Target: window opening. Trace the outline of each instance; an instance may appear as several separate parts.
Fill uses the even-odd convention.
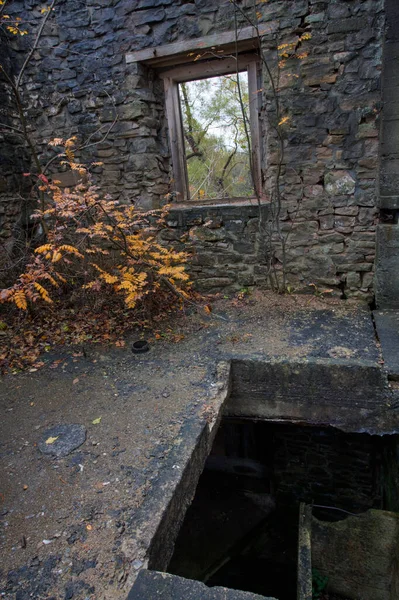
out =
[[[232,74],[180,83],[179,90],[184,138],[189,197],[192,201],[205,199],[246,198],[254,196],[254,189],[251,172],[248,138],[250,133],[248,82],[247,72]]]
[[[259,57],[254,53],[181,65],[160,73],[164,81],[166,106],[173,171],[173,185],[177,202],[262,197],[259,120]]]

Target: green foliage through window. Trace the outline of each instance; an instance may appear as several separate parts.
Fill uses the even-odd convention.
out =
[[[250,166],[247,133],[250,129],[248,119],[249,109],[247,72],[238,74],[221,76],[188,82],[180,84],[180,96],[182,112],[190,196],[191,200],[232,198],[237,197],[250,197],[254,195]]]

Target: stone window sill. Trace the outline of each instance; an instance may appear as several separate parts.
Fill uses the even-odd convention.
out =
[[[219,208],[235,206],[260,206],[269,205],[270,201],[263,197],[260,201],[254,197],[250,198],[230,198],[206,200],[201,201],[183,202],[175,202],[171,203],[171,210],[183,209],[181,210],[194,209],[204,207],[212,207]]]

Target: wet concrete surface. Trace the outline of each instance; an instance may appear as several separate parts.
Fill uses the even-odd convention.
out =
[[[173,550],[173,541],[193,493],[220,418],[224,403],[230,392],[229,365],[231,360],[285,361],[307,361],[310,357],[347,365],[362,363],[381,370],[381,358],[369,309],[336,300],[325,301],[317,298],[278,297],[256,293],[240,301],[225,299],[214,304],[210,315],[200,310],[178,317],[168,325],[174,335],[151,341],[150,352],[139,355],[132,354],[130,347],[110,349],[86,349],[86,357],[66,355],[52,356],[41,371],[5,377],[1,383],[1,457],[3,468],[0,491],[1,509],[1,597],[10,600],[24,600],[30,598],[116,600],[126,598],[138,573],[146,567],[164,570]],[[43,455],[37,446],[47,429],[72,422],[87,428],[86,442],[65,457]],[[397,412],[393,402],[392,415]]]

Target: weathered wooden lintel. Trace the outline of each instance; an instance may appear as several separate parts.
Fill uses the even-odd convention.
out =
[[[222,50],[224,54],[235,52],[235,46],[239,41],[239,52],[258,48],[258,35],[262,36],[272,32],[274,28],[273,22],[269,24],[260,24],[257,31],[253,26],[240,29],[237,33],[233,31],[219,32],[212,35],[188,40],[184,40],[161,46],[147,48],[126,54],[126,63],[143,62],[157,67],[180,64],[184,62],[190,62],[195,60],[201,51],[217,50]],[[204,59],[211,56],[204,55]]]

